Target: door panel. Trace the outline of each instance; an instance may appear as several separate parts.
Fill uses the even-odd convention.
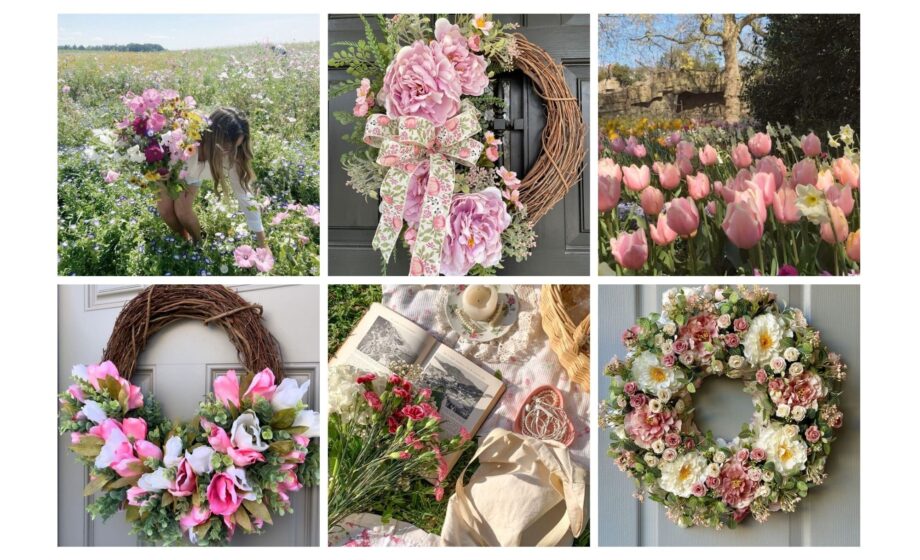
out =
[[[235,348],[220,328],[204,326],[198,322],[187,321],[177,323],[153,336],[139,359],[132,381],[161,402],[165,414],[174,419],[191,419],[201,399],[211,390],[213,379],[229,369],[242,370]],[[303,381],[313,380],[306,400],[313,410],[318,407],[319,315],[319,294],[316,286],[248,286],[232,286],[249,301],[263,305],[265,324],[280,343],[287,376]],[[98,362],[121,306],[144,287],[140,286],[59,286],[59,363],[58,384],[61,391],[67,387],[72,364]],[[145,544],[128,533],[130,527],[120,512],[105,522],[91,520],[85,511],[86,499],[81,496],[88,477],[87,469],[77,464],[67,448],[68,442],[62,436],[58,445],[59,492],[58,497],[58,539],[60,545],[111,546],[135,546]],[[318,545],[319,488],[308,488],[293,496],[294,515],[276,516],[274,526],[268,526],[262,535],[236,535],[233,545],[286,546]]]
[[[599,453],[598,477],[599,544],[610,546],[795,546],[822,545],[847,546],[859,544],[859,399],[860,391],[859,286],[770,286],[780,301],[803,310],[810,323],[820,329],[824,342],[843,357],[849,367],[842,405],[846,417],[845,426],[834,446],[827,468],[829,476],[825,484],[811,492],[792,514],[776,512],[762,525],[750,519],[737,529],[716,531],[704,528],[680,528],[666,517],[664,509],[648,499],[641,503],[632,496],[635,489],[633,481],[615,467],[606,454],[609,441],[609,432],[603,429],[598,437]],[[661,295],[672,286],[599,286],[599,365],[601,369],[614,355],[624,357],[625,349],[620,341],[620,333],[634,324],[635,319],[660,309]],[[707,415],[707,420],[716,433],[734,436],[740,428],[735,419],[751,407],[750,398],[729,382],[710,389],[706,383],[701,391],[713,391],[704,396],[712,401],[721,400],[725,416],[718,413]],[[601,375],[599,381],[599,398],[607,398],[610,378]]]
[[[329,101],[329,174],[329,266],[331,275],[378,275],[382,267],[380,255],[370,247],[378,221],[377,203],[373,200],[366,201],[346,185],[347,177],[340,164],[341,155],[356,148],[341,138],[349,131],[332,117],[335,111],[351,111],[354,99],[347,94]],[[536,227],[538,245],[529,259],[521,263],[507,260],[500,274],[521,275],[588,275],[589,269],[590,168],[586,167],[583,177]],[[518,23],[520,32],[541,46],[563,65],[568,85],[580,102],[585,123],[590,123],[591,105],[589,35],[589,17],[585,15],[501,15],[501,21]],[[539,154],[545,117],[545,111],[528,78],[518,71],[498,77],[496,92],[510,103],[505,117],[510,126],[503,137],[504,159],[497,163],[517,172],[521,178]],[[335,42],[360,40],[364,35],[362,23],[356,16],[329,16],[330,52],[335,52]],[[407,251],[399,244],[387,268],[387,274],[407,274],[409,260]],[[329,82],[334,83],[348,78],[344,70],[329,68]]]

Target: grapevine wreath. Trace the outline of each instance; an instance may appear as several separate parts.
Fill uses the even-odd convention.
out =
[[[839,407],[841,381],[845,379],[847,366],[821,343],[819,331],[809,327],[801,310],[793,308],[778,309],[774,294],[763,288],[708,287],[701,289],[671,289],[663,296],[662,313],[648,315],[622,335],[628,351],[625,361],[613,360],[604,372],[612,378],[609,399],[603,406],[600,423],[611,430],[610,454],[619,468],[637,480],[639,499],[647,495],[667,508],[668,517],[682,526],[734,527],[750,514],[762,523],[773,510],[794,511],[798,502],[826,478],[825,467],[837,431],[842,427],[843,414]],[[742,380],[754,403],[754,417],[730,443],[713,437],[711,432],[703,433],[694,425],[692,395],[706,377],[719,375]]]
[[[292,512],[290,494],[318,481],[317,445],[309,439],[317,434],[317,413],[305,409],[302,400],[310,384],[284,378],[280,346],[261,321],[261,306],[250,304],[230,289],[220,286],[174,286],[149,286],[125,306],[119,315],[100,364],[73,367],[74,384],[60,395],[60,433],[70,433],[71,449],[90,471],[84,496],[96,495],[86,509],[94,517],[106,519],[122,508],[135,533],[148,542],[162,545],[178,543],[185,537],[198,545],[227,544],[237,529],[255,534],[272,521],[272,515]],[[232,369],[214,379],[213,390],[200,404],[196,417],[188,422],[174,423],[164,417],[156,400],[129,381],[138,357],[152,335],[176,321],[189,319],[219,326],[228,334],[248,372],[240,376]]]
[[[585,129],[578,102],[569,89],[561,66],[544,50],[512,30],[516,28],[481,14],[436,19],[433,28],[428,17],[406,14],[388,18],[377,16],[383,39],[379,39],[364,17],[365,39],[347,44],[330,58],[330,67],[343,68],[353,77],[331,89],[330,98],[355,90],[356,97],[353,111],[335,113],[341,122],[355,126],[350,138],[364,148],[343,155],[342,164],[349,177],[348,184],[360,194],[380,200],[380,219],[372,244],[387,263],[400,236],[411,252],[409,275],[457,275],[494,273],[504,258],[526,260],[535,244],[534,224],[564,197],[582,174]],[[491,129],[493,115],[503,113],[506,102],[492,94],[490,82],[497,74],[519,70],[529,78],[547,110],[541,152],[523,180],[500,164],[502,139]]]

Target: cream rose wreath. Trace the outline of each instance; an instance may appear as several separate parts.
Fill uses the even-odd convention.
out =
[[[663,297],[662,314],[650,314],[622,334],[628,353],[624,361],[614,358],[604,372],[612,378],[609,397],[602,405],[601,424],[612,431],[609,453],[619,468],[637,480],[639,500],[647,496],[666,507],[669,518],[682,526],[734,527],[749,515],[763,523],[773,510],[794,511],[799,501],[826,478],[825,467],[837,431],[842,427],[843,414],[839,407],[841,381],[845,379],[847,366],[821,343],[820,332],[809,326],[801,310],[793,308],[778,309],[774,295],[765,289],[708,286],[702,289],[671,289]],[[754,402],[755,414],[750,424],[744,424],[738,436],[728,443],[698,429],[694,422],[692,396],[706,377],[722,375],[743,381]]]

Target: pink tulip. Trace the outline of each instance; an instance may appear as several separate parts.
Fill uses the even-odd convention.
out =
[[[835,179],[831,171],[829,170],[823,170],[818,173],[817,179],[815,183],[815,187],[822,191],[826,191],[836,183]]]
[[[696,231],[699,224],[699,213],[693,200],[686,197],[679,197],[672,200],[667,212],[667,226],[682,237],[691,237]]]
[[[163,458],[163,452],[161,448],[155,444],[146,440],[135,441],[134,447],[137,454],[141,461],[145,461],[150,458],[153,458],[159,460]]]
[[[650,171],[647,165],[644,165],[640,168],[634,164],[627,168],[622,168],[623,179],[628,189],[637,192],[641,191],[649,186],[651,177],[650,175]]]
[[[647,216],[653,216],[660,213],[664,205],[664,195],[659,189],[650,186],[643,190],[640,196],[640,205]]]
[[[179,522],[180,528],[183,532],[200,525],[210,519],[211,513],[207,507],[197,507],[193,505],[185,515],[181,516]]]
[[[124,418],[121,424],[121,428],[124,434],[131,440],[137,441],[146,439],[147,431],[147,425],[145,420],[141,418]]]
[[[270,369],[266,368],[255,375],[249,387],[242,397],[251,397],[254,401],[257,397],[261,397],[267,400],[271,400],[275,390],[275,378],[274,374]]]
[[[694,172],[694,167],[691,159],[682,157],[679,157],[676,161],[676,165],[679,170],[682,177],[690,174]]]
[[[691,160],[695,154],[696,150],[694,146],[691,142],[686,141],[682,141],[677,144],[676,150],[676,159],[680,159]]]
[[[791,179],[792,186],[805,185],[815,185],[818,177],[818,172],[814,160],[808,159],[800,161],[793,165],[791,172],[792,181]]]
[[[748,167],[752,164],[753,160],[750,152],[747,146],[744,144],[739,143],[731,152],[731,159],[736,168],[740,169]]]
[[[704,166],[710,166],[716,164],[718,160],[718,153],[711,145],[707,144],[699,150],[699,157],[700,163]]]
[[[686,177],[688,186],[688,194],[695,200],[701,200],[707,197],[710,192],[710,181],[708,175],[707,175],[701,171],[694,176],[689,175]]]
[[[808,135],[801,138],[801,146],[805,155],[809,157],[815,157],[820,155],[822,149],[821,142],[818,136],[817,136],[812,132]]]
[[[835,159],[832,165],[833,174],[837,181],[846,186],[851,186],[855,188],[859,188],[859,184],[860,172],[859,165],[854,163],[846,157]]]
[[[681,176],[680,170],[675,164],[656,162],[653,167],[658,175],[660,186],[667,190],[673,190],[680,184]]]
[[[758,160],[755,167],[757,172],[768,173],[773,175],[775,187],[778,189],[785,181],[787,170],[785,165],[781,158],[773,156],[767,156]]]
[[[756,188],[763,194],[763,198],[766,205],[772,204],[777,186],[774,180],[774,176],[771,174],[758,172],[754,174],[750,182]]]
[[[851,186],[843,186],[835,184],[826,189],[825,194],[828,201],[842,210],[845,216],[849,216],[852,212],[855,205],[855,201],[853,197]]]
[[[189,462],[184,458],[178,463],[176,474],[172,484],[168,490],[173,495],[179,497],[189,496],[197,491],[197,478]]]
[[[641,144],[634,146],[632,154],[639,159],[646,157],[647,153],[647,150],[645,146]]]
[[[609,158],[604,158],[599,161],[598,168],[599,190],[599,211],[603,213],[611,210],[615,208],[619,202],[621,194],[621,184],[623,176],[621,168]]]
[[[859,229],[854,232],[850,233],[846,240],[845,249],[847,256],[852,260],[858,262],[860,261],[860,231]]]
[[[706,214],[710,217],[715,217],[717,209],[716,201],[710,200],[705,207]]]
[[[649,222],[650,233],[653,241],[656,245],[663,246],[667,245],[674,241],[677,237],[676,233],[668,227],[667,222],[666,214],[663,213],[658,215],[657,221],[657,225]]]
[[[792,224],[798,222],[800,218],[800,214],[796,205],[797,197],[795,190],[789,187],[783,187],[776,192],[772,203],[774,215],[777,221],[783,224]]]
[[[640,229],[632,233],[621,232],[616,239],[610,239],[610,245],[611,251],[617,263],[628,269],[634,270],[638,270],[642,268],[646,262],[648,257],[648,248],[647,241],[644,230]]]
[[[611,149],[616,153],[623,153],[626,147],[626,143],[622,137],[617,137],[611,141]]]
[[[748,142],[748,146],[750,151],[754,156],[759,158],[768,155],[772,148],[772,142],[770,137],[768,134],[757,132]]]
[[[239,467],[244,467],[252,464],[256,462],[264,462],[265,459],[262,453],[253,449],[245,449],[230,447],[227,452],[234,464]]]
[[[757,245],[764,233],[764,223],[760,220],[756,206],[753,202],[754,198],[753,193],[747,193],[746,197],[741,197],[733,203],[728,204],[725,218],[722,224],[722,229],[731,242],[741,249],[749,249]]]
[[[227,408],[231,403],[239,409],[240,404],[239,395],[239,382],[235,370],[228,370],[225,374],[216,378],[213,384],[215,397]]]
[[[231,444],[229,437],[225,430],[219,426],[215,424],[210,426],[208,438],[208,443],[216,452],[220,453],[227,454]]]
[[[834,205],[828,205],[827,207],[830,220],[820,225],[820,233],[822,240],[830,244],[843,243],[847,240],[849,232],[848,222],[842,210]]]
[[[234,514],[240,506],[243,500],[243,495],[238,489],[234,478],[226,473],[222,472],[216,474],[212,477],[207,490],[207,500],[211,511],[216,515],[227,516]]]

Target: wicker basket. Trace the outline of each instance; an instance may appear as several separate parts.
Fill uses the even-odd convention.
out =
[[[571,380],[576,383],[586,392],[590,392],[590,311],[576,324],[571,312],[579,308],[589,298],[590,288],[585,285],[544,285],[541,290],[540,305],[543,328],[549,339],[551,347]]]

